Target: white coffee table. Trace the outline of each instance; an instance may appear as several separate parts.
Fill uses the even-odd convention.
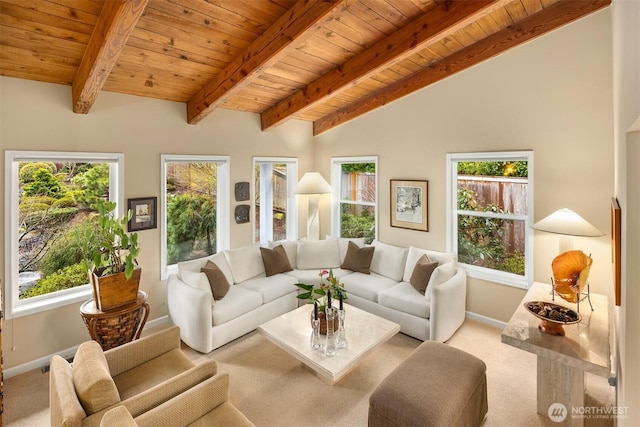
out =
[[[345,326],[348,347],[343,349],[337,349],[337,354],[331,357],[325,356],[322,350],[310,350],[310,337],[312,329],[310,323],[310,314],[312,310],[312,305],[307,304],[265,323],[258,327],[258,331],[275,344],[300,361],[313,372],[330,385],[334,384],[356,367],[358,362],[367,354],[375,348],[388,340],[400,330],[399,325],[355,307],[345,304],[346,317]],[[321,335],[321,340],[326,336]]]

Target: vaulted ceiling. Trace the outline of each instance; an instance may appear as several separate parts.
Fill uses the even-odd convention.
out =
[[[88,114],[102,90],[185,103],[187,123],[196,124],[217,108],[260,113],[263,131],[270,129],[292,118],[311,121],[316,135],[609,5],[610,0],[199,0],[0,0],[0,75],[67,85],[71,86],[74,113]]]

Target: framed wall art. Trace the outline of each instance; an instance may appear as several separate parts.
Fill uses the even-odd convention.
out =
[[[157,228],[157,197],[147,197],[145,198],[138,198],[128,199],[128,208],[134,213],[128,224],[128,231],[131,232]]]
[[[614,196],[611,200],[611,233],[612,243],[611,241],[614,286],[615,306],[621,306],[621,262],[620,258],[621,254],[621,212],[619,202]]]
[[[391,226],[422,231],[428,231],[428,181],[424,180],[390,180],[390,188]]]

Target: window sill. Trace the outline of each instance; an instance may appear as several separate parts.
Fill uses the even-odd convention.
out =
[[[60,292],[56,295],[45,295],[31,298],[24,300],[20,300],[12,307],[6,307],[6,319],[10,319],[39,313],[77,303],[83,302],[92,297],[92,291],[90,285],[87,285]]]
[[[470,277],[509,286],[522,289],[529,289],[530,283],[526,276],[522,276],[511,273],[503,272],[470,265],[462,263],[458,263],[458,266],[462,268],[466,271],[468,277]]]

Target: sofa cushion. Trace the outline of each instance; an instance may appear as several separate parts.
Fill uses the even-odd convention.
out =
[[[293,270],[288,258],[286,251],[282,245],[278,245],[272,249],[268,248],[260,247],[260,250],[265,271],[267,277]]]
[[[321,269],[336,268],[340,266],[340,258],[338,242],[336,238],[330,238],[323,240],[299,240],[297,250],[297,269]]]
[[[194,288],[205,292],[209,297],[211,301],[211,306],[215,305],[215,300],[209,280],[207,276],[204,272],[194,272],[189,270],[185,270],[180,273],[180,279],[186,284]]]
[[[356,272],[345,276],[341,280],[348,295],[352,294],[367,300],[374,302],[378,302],[378,294],[383,291],[391,288],[398,284],[398,282],[389,278],[372,272],[370,275]]]
[[[214,326],[220,325],[251,311],[262,305],[262,296],[258,293],[240,286],[235,285],[230,287],[229,291],[223,300],[218,301],[212,311],[212,322]]]
[[[348,242],[348,247],[346,255],[341,266],[341,268],[350,270],[366,274],[370,274],[370,270],[371,260],[374,253],[375,247],[371,246],[363,247],[359,247],[355,242]]]
[[[258,243],[235,249],[225,250],[224,253],[232,273],[234,283],[239,283],[250,278],[257,276],[265,272]]]
[[[208,261],[205,267],[200,270],[206,275],[214,298],[214,300],[220,300],[225,296],[229,289],[230,285],[221,269],[217,266],[214,262]]]
[[[384,276],[399,282],[402,280],[408,249],[387,244],[375,240],[371,243],[375,248],[371,263],[371,272]]]
[[[269,276],[261,275],[247,280],[235,285],[248,289],[261,295],[263,304],[265,304],[290,293],[296,292],[298,288],[295,285],[298,281],[292,276],[284,274],[276,274],[278,275]]]
[[[321,278],[320,277],[320,273],[323,269],[313,269],[305,270],[295,269],[292,271],[284,274],[294,277],[298,283],[302,283],[310,285],[319,286]],[[353,270],[347,270],[340,268],[331,269],[335,278],[339,280],[343,277],[347,275],[353,274]]]
[[[268,247],[272,249],[279,245],[283,246],[287,255],[290,264],[293,269],[295,269],[297,265],[297,250],[298,242],[294,240],[295,241],[283,240],[278,241],[268,241]]]
[[[414,267],[419,258],[423,255],[426,255],[432,261],[436,261],[440,265],[451,262],[455,265],[456,259],[453,253],[433,251],[410,246],[409,248],[404,267],[404,273],[401,279],[402,281],[409,282]]]
[[[227,280],[232,285],[234,281],[233,276],[225,255],[223,251],[206,257],[193,260],[180,262],[178,263],[179,277],[184,281],[182,274],[185,271],[189,271],[199,273],[201,272],[201,268],[206,266],[207,262],[210,261],[216,264],[223,272]]]
[[[430,260],[426,255],[422,255],[416,263],[410,278],[410,284],[419,292],[424,295],[433,272],[438,266],[438,263]]]
[[[423,318],[429,318],[430,314],[430,302],[424,297],[408,282],[401,282],[395,286],[379,293],[378,297],[378,301],[380,305],[406,313]]]
[[[338,238],[339,251],[340,255],[340,262],[343,263],[348,250],[349,243],[351,242],[355,243],[359,247],[365,247],[365,238],[344,238],[340,237],[342,238]],[[327,238],[331,238],[329,235]]]
[[[103,351],[99,344],[95,341],[88,341],[82,343],[78,348],[74,357],[73,368],[73,381],[77,396],[87,414],[90,415],[117,403],[120,402],[120,395],[112,377]]]

